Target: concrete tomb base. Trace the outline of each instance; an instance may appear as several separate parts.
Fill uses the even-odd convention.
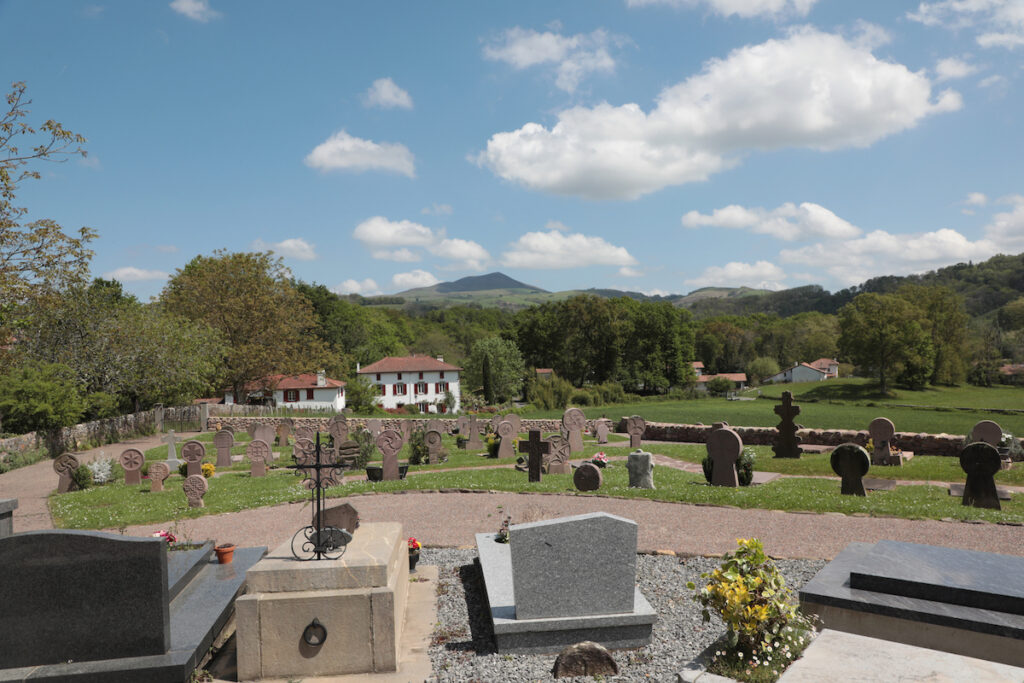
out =
[[[238,680],[250,680],[396,671],[398,661],[409,586],[408,551],[400,523],[362,523],[340,560],[295,561],[291,551],[291,539],[278,547],[248,572],[248,593],[236,601]],[[308,645],[303,634],[315,618],[327,632],[322,644]]]

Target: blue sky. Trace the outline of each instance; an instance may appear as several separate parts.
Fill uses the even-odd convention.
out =
[[[274,249],[298,278],[343,292],[386,293],[496,270],[549,290],[601,287],[679,294],[707,285],[783,288],[815,283],[834,291],[879,274],[905,274],[1024,249],[1024,138],[1020,131],[1024,69],[1024,0],[937,0],[926,2],[811,0],[579,0],[572,2],[449,2],[299,3],[198,0],[75,3],[0,0],[0,74],[6,82],[26,81],[35,123],[50,117],[88,138],[89,159],[45,166],[43,179],[25,184],[19,196],[33,218],[54,218],[70,231],[84,225],[98,230],[92,273],[118,279],[143,299],[159,294],[167,277],[199,253]]]

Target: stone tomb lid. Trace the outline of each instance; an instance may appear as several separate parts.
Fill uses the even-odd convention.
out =
[[[1024,615],[1024,558],[997,554],[894,541],[882,540],[850,571],[850,587],[908,597]]]
[[[513,588],[517,619],[525,619],[627,613],[634,610],[637,541],[638,525],[633,521],[603,512],[597,512],[510,526],[510,547]]]

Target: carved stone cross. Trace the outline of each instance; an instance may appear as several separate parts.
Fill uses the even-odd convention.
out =
[[[541,440],[541,432],[538,430],[530,430],[528,440],[519,440],[518,445],[519,453],[528,454],[529,459],[528,464],[528,482],[541,482],[541,467],[544,455],[548,453],[550,446],[548,442]]]
[[[782,418],[777,428],[777,434],[773,449],[776,458],[799,458],[801,454],[800,444],[802,439],[797,434],[797,426],[795,422],[795,417],[800,414],[801,410],[799,406],[793,405],[793,396],[791,391],[783,391],[782,396],[782,403],[774,408],[774,412]]]

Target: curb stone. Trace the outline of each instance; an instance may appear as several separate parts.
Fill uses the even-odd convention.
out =
[[[716,648],[721,646],[718,640],[712,643],[693,659],[685,665],[681,671],[676,673],[675,678],[676,683],[737,683],[734,679],[714,674],[708,673],[706,669],[706,663],[712,656]]]

